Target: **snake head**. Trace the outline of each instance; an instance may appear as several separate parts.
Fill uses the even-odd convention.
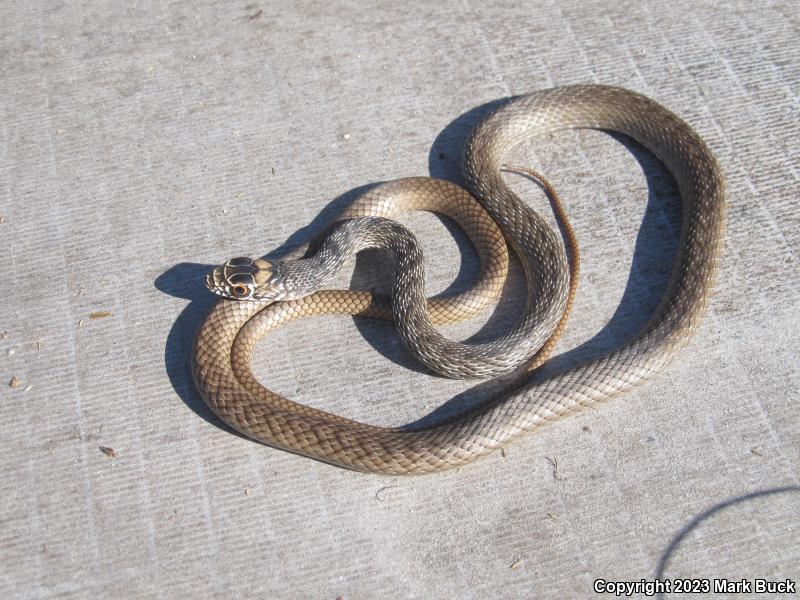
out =
[[[229,260],[221,266],[217,266],[206,277],[206,284],[210,291],[225,298],[237,300],[253,300],[263,302],[270,302],[284,299],[288,296],[282,282],[282,263],[259,259],[255,259],[248,257],[237,257]]]

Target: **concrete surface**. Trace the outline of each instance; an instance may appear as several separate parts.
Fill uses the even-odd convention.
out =
[[[360,2],[137,2],[4,2],[0,8],[0,377],[0,433],[0,597],[17,598],[589,598],[594,580],[631,581],[660,577],[800,579],[798,338],[800,11],[796,2]],[[462,470],[422,478],[398,479],[351,473],[249,442],[220,427],[193,391],[186,366],[193,332],[213,301],[200,285],[206,266],[243,253],[260,254],[299,243],[367,184],[421,173],[457,179],[457,157],[465,134],[491,101],[530,90],[576,82],[614,83],[645,92],[682,115],[704,135],[723,163],[730,189],[730,227],[718,291],[701,332],[667,374],[593,412],[564,420]],[[641,326],[660,294],[673,256],[678,215],[674,186],[659,164],[638,146],[596,131],[539,139],[515,152],[514,160],[544,170],[559,189],[575,222],[585,259],[579,299],[556,365],[595,355]],[[258,376],[292,398],[377,424],[407,424],[437,409],[485,398],[492,386],[445,381],[418,370],[387,325],[329,318],[297,323],[260,344]],[[433,216],[407,218],[426,246],[432,290],[468,284],[476,263],[467,246]],[[497,335],[521,299],[513,282],[494,316],[446,330],[455,337]],[[354,283],[373,286],[386,267],[373,255],[359,261]],[[516,177],[513,183],[530,204],[549,212],[536,186]]]

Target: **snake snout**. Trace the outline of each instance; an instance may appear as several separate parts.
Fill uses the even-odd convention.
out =
[[[208,273],[205,280],[207,288],[211,291],[218,294],[224,294],[225,288],[225,280],[223,271],[223,267],[218,266]]]

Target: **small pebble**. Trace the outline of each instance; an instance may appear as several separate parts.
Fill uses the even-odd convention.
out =
[[[99,450],[107,456],[112,458],[116,458],[117,457],[117,453],[113,448],[100,446]]]
[[[12,378],[9,382],[8,386],[14,389],[15,389],[21,386],[22,385],[22,381],[18,378],[16,377],[12,377]]]

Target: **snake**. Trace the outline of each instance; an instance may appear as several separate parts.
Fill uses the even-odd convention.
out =
[[[435,297],[426,301],[418,292],[402,301],[386,300],[369,291],[321,289],[296,297],[285,287],[292,279],[291,262],[240,257],[215,268],[207,277],[208,288],[225,298],[216,303],[201,325],[194,340],[191,367],[196,388],[211,411],[236,431],[265,444],[356,471],[396,475],[424,474],[461,466],[501,448],[541,426],[598,405],[628,391],[663,371],[690,339],[706,313],[718,270],[726,225],[725,185],[721,169],[709,146],[685,121],[647,96],[622,88],[594,84],[566,86],[537,91],[510,99],[478,122],[466,141],[462,161],[464,188],[434,178],[410,178],[386,183],[370,191],[358,209],[345,213],[320,250],[322,256],[300,259],[305,265],[339,263],[345,246],[361,235],[366,245],[390,237],[396,245],[396,228],[388,225],[393,195],[409,197],[412,208],[453,213],[451,204],[464,205],[463,198],[472,196],[500,232],[480,223],[464,227],[476,248],[501,246],[502,239],[522,261],[527,293],[524,313],[509,333],[494,343],[478,344],[475,353],[447,345],[431,326],[476,312],[504,275],[503,256],[482,260],[478,291],[451,298]],[[536,362],[563,326],[572,291],[566,251],[556,232],[512,191],[503,178],[504,159],[512,147],[528,139],[566,129],[593,129],[617,132],[636,140],[662,162],[677,184],[681,202],[681,232],[668,283],[656,308],[638,332],[603,354],[545,376],[529,368],[514,383],[479,405],[426,426],[384,427],[366,424],[292,401],[265,388],[252,373],[249,359],[257,341],[275,328],[301,317],[330,314],[347,314],[387,318],[410,313],[422,330],[423,343],[414,354],[425,355],[430,348],[453,349],[467,358],[466,377],[509,371],[511,359]],[[394,293],[401,278],[419,287],[418,273],[406,273],[396,265]],[[461,223],[480,213],[471,205],[452,217]],[[369,222],[380,225],[380,233],[365,234],[355,231]],[[425,362],[434,369],[441,365],[437,357]],[[442,369],[449,375],[449,361],[446,356]],[[413,301],[414,307],[393,306]]]

